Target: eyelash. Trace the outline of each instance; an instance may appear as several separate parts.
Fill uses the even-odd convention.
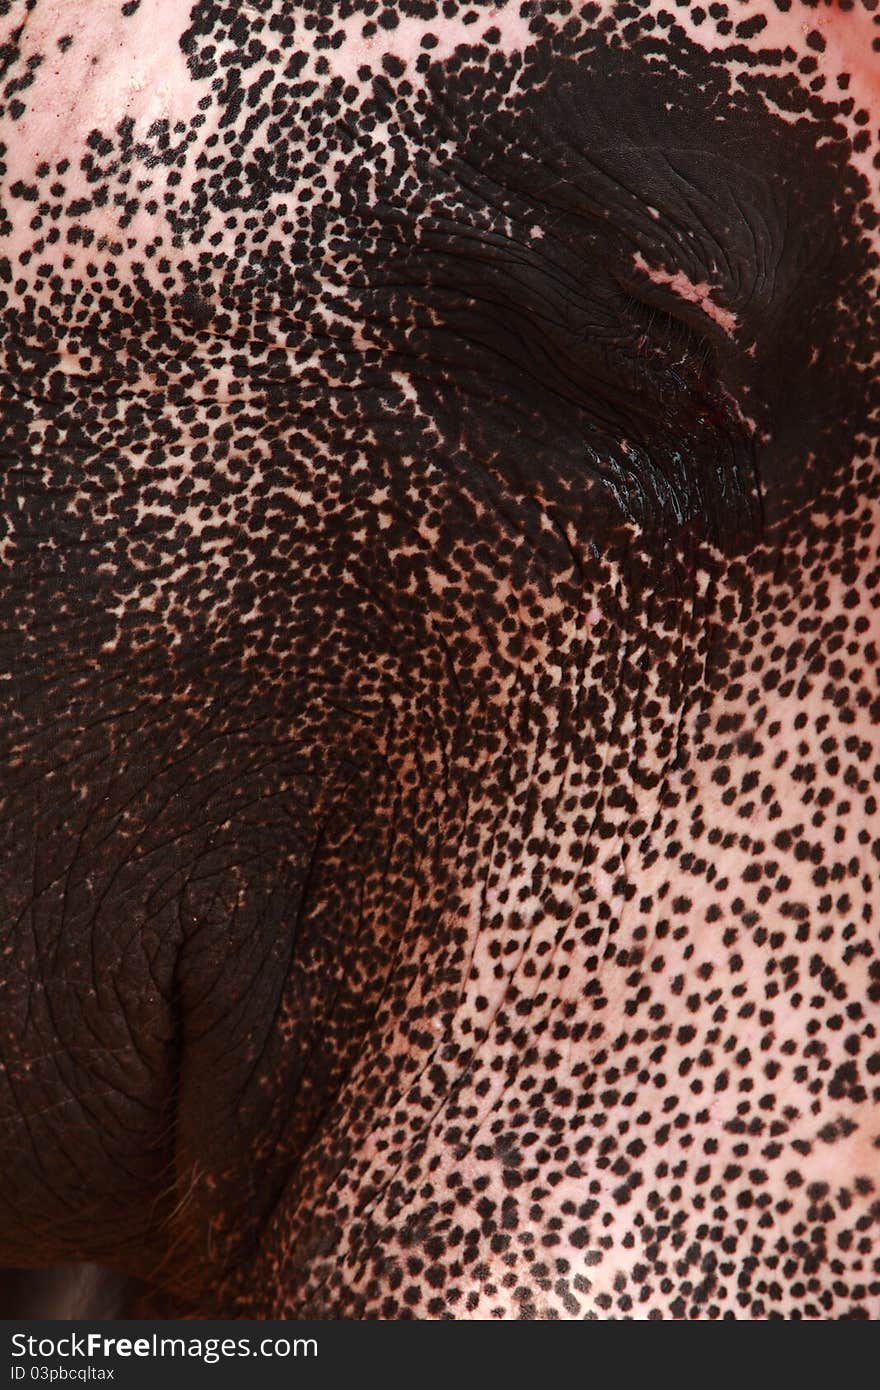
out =
[[[637,298],[631,294],[624,293],[625,312],[635,328],[640,329],[645,340],[665,351],[671,348],[681,348],[691,360],[711,356],[711,348],[691,327],[673,314],[657,306]]]

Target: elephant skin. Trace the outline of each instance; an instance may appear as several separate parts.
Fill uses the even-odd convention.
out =
[[[11,1271],[92,1266],[83,1302],[134,1315],[355,1318],[863,1318],[880,1316],[880,892],[880,563],[880,14],[875,0],[472,4],[189,0],[13,0],[1,7],[0,349],[0,1261]]]

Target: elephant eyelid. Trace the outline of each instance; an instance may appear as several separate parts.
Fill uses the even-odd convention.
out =
[[[641,342],[642,351],[651,346],[665,357],[680,351],[700,375],[708,374],[714,366],[719,329],[697,305],[675,297],[674,304],[669,303],[673,296],[664,290],[637,286],[617,274],[613,279],[619,295],[620,305],[635,342]]]
[[[648,341],[665,350],[679,348],[685,350],[690,357],[710,361],[713,354],[713,346],[690,319],[699,315],[699,310],[694,310],[692,316],[686,309],[682,316],[666,307],[626,289],[622,293],[624,311],[635,333],[642,333]]]

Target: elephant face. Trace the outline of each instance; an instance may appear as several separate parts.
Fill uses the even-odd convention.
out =
[[[39,0],[4,20],[3,373],[0,1133],[0,1256],[9,1266],[93,1261],[143,1282],[140,1310],[265,1317],[877,1317],[878,1255],[878,663],[878,36],[872,12],[771,4],[396,5],[138,0],[55,6]]]

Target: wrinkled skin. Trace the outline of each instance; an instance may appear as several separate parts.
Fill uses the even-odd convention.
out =
[[[586,5],[327,4],[14,0],[4,8],[2,575],[2,819],[0,823],[0,1260],[12,1269],[90,1261],[134,1280],[126,1311],[261,1317],[863,1317],[880,1315],[880,1093],[878,545],[880,29],[868,8],[747,3]]]

